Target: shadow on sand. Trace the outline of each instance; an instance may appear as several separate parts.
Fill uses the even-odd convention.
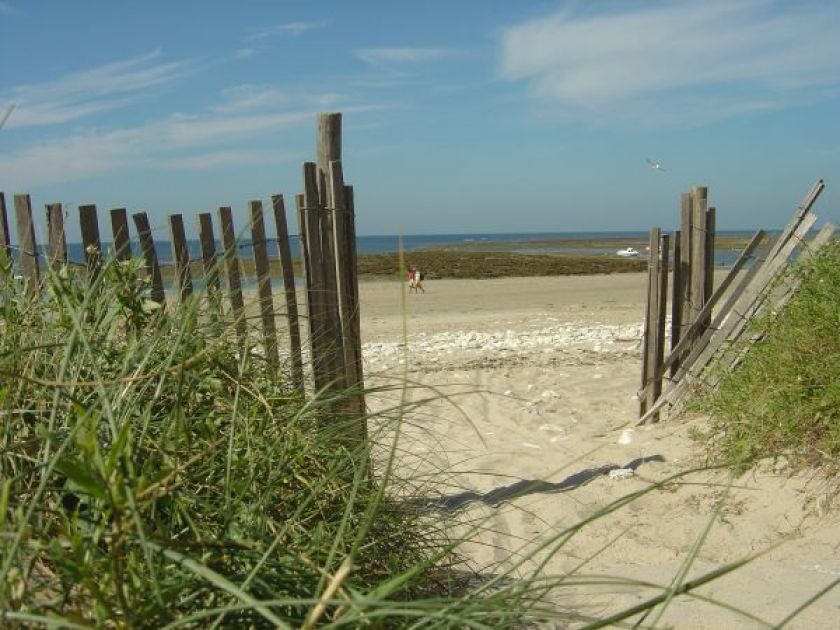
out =
[[[643,464],[651,462],[664,462],[665,458],[659,454],[635,459],[622,467],[614,464],[608,464],[595,468],[584,469],[567,477],[561,481],[553,483],[540,480],[521,480],[514,483],[491,490],[483,494],[472,491],[467,491],[437,498],[426,498],[413,501],[418,507],[430,508],[445,512],[454,512],[473,502],[481,502],[491,506],[497,506],[504,501],[538,493],[554,493],[565,492],[575,489],[600,476],[608,475],[610,471],[621,468],[635,470]]]

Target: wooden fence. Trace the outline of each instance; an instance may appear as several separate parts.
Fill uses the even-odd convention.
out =
[[[753,331],[751,338],[743,339],[751,319],[762,313],[780,311],[796,290],[798,281],[787,279],[783,284],[778,282],[794,253],[801,250],[800,259],[812,256],[831,239],[836,227],[827,223],[812,240],[806,242],[806,236],[818,219],[810,211],[825,186],[820,179],[805,197],[784,229],[776,239],[768,239],[765,230],[758,230],[716,288],[714,282],[715,208],[707,208],[707,187],[695,187],[682,196],[681,229],[673,234],[673,262],[669,263],[669,236],[661,234],[660,228],[653,228],[650,233],[648,293],[644,325],[639,424],[657,420],[666,408],[673,410],[700,384],[714,386],[722,373],[735,367],[751,344],[762,335]],[[667,296],[669,270],[671,274],[671,335],[670,352],[665,356],[665,336],[668,301]],[[714,364],[722,369],[713,371],[706,369]]]
[[[276,242],[282,276],[288,334],[289,378],[301,395],[306,390],[300,320],[308,320],[312,390],[326,393],[334,413],[360,419],[359,434],[365,435],[365,406],[360,337],[354,201],[353,188],[344,183],[341,156],[341,113],[327,113],[318,115],[317,162],[303,164],[303,194],[296,195],[301,257],[305,286],[307,317],[299,315],[284,196],[277,194],[270,199],[275,232],[269,237],[262,200],[249,201],[247,221],[251,240],[261,328],[260,352],[273,370],[280,366],[275,310],[270,276],[268,246],[270,239]],[[61,203],[46,204],[48,246],[40,249],[36,241],[32,204],[29,194],[13,195],[18,247],[12,248],[5,195],[0,191],[0,261],[12,259],[15,248],[20,272],[33,296],[39,293],[43,285],[43,264],[54,270],[69,264],[82,264],[93,279],[100,273],[106,255],[120,261],[131,258],[131,236],[126,208],[110,209],[112,244],[109,252],[102,252],[97,206],[79,205],[78,215],[85,261],[70,261],[65,234],[65,213]],[[226,206],[218,207],[219,242],[216,238],[212,213],[203,212],[195,217],[201,258],[190,260],[183,214],[172,214],[167,217],[177,300],[184,304],[194,299],[193,270],[199,265],[207,297],[218,312],[222,309],[222,274],[226,277],[228,305],[241,348],[245,349],[249,339],[242,285],[242,262],[232,208]],[[144,264],[144,272],[151,285],[151,299],[165,306],[166,302],[160,259],[148,216],[142,210],[131,215]]]

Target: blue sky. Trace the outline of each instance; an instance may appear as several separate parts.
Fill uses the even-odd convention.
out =
[[[247,200],[284,192],[289,200],[301,187],[300,164],[314,158],[314,120],[317,111],[344,111],[344,172],[356,193],[359,234],[610,230],[672,228],[678,219],[679,193],[694,183],[708,185],[721,229],[782,226],[813,182],[822,176],[828,185],[816,212],[823,218],[840,222],[840,3],[834,1],[572,2],[479,0],[251,2],[85,2],[0,0],[0,112],[16,105],[0,135],[0,191],[32,193],[38,219],[46,202],[62,201],[71,209],[85,203],[149,211],[153,224],[163,226],[167,213],[184,212],[191,228],[193,214],[230,204],[244,221]],[[668,172],[650,170],[646,157],[663,162]]]

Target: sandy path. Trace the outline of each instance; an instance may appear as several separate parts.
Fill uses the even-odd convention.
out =
[[[409,381],[446,393],[451,399],[430,401],[413,414],[402,441],[402,472],[439,467],[451,471],[438,503],[442,509],[460,507],[464,518],[484,518],[485,534],[468,550],[477,565],[498,570],[512,565],[511,555],[534,546],[627,494],[699,463],[699,455],[688,436],[691,425],[702,426],[702,419],[666,423],[620,436],[635,418],[639,373],[638,340],[644,290],[644,274],[610,276],[426,282],[426,295],[409,295],[403,310],[397,283],[364,283],[361,289],[367,384],[395,383],[407,352]],[[699,591],[776,623],[840,575],[840,520],[836,511],[826,510],[827,496],[817,479],[775,473],[771,465],[741,477],[727,496],[728,475],[721,473],[695,473],[681,486],[653,492],[582,530],[548,561],[546,572],[559,576],[583,564],[582,573],[621,576],[668,585],[710,520],[713,526],[688,576],[692,577],[781,541],[787,541],[746,567]],[[583,590],[568,586],[556,599],[571,608],[603,615],[658,593],[641,587],[615,586]],[[686,600],[672,606],[661,621],[679,628],[763,628],[758,622],[702,602]],[[791,625],[798,628],[840,627],[840,589],[820,599]],[[610,479],[606,466],[623,467],[631,463],[637,468],[628,479]],[[398,390],[370,400],[380,410],[397,402]],[[411,388],[409,400],[438,395],[429,389]],[[573,475],[598,468],[599,474]],[[522,574],[531,569],[533,561],[520,568]],[[402,345],[405,322],[407,350]]]

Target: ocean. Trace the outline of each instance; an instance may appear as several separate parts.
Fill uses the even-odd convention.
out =
[[[648,233],[641,231],[614,231],[610,232],[570,232],[465,234],[405,235],[401,237],[403,250],[407,252],[431,248],[461,248],[467,245],[471,251],[505,251],[530,254],[568,254],[591,255],[614,254],[616,250],[631,244],[642,250],[638,243],[647,241]],[[366,235],[357,237],[357,250],[359,254],[376,254],[398,252],[400,239],[399,235]],[[715,251],[715,266],[730,267],[741,252],[720,248]],[[615,245],[601,248],[589,247],[576,247],[572,244],[550,244],[555,240],[572,241],[607,240],[615,241]],[[159,260],[162,264],[172,263],[171,242],[159,239],[156,244]],[[81,263],[85,260],[82,243],[69,243],[68,254],[71,262]],[[198,239],[192,239],[187,241],[191,259],[200,260],[200,245]],[[251,240],[241,240],[240,255],[249,258],[252,254]],[[741,231],[719,231],[717,235],[728,237],[749,237],[753,233]],[[293,234],[291,241],[292,256],[296,258],[299,254],[298,238]],[[278,255],[276,242],[269,238],[268,247],[269,256],[274,257]],[[141,256],[139,244],[133,240],[132,249],[135,256]],[[102,244],[106,251],[112,244],[104,240]],[[222,248],[217,242],[217,251]]]

